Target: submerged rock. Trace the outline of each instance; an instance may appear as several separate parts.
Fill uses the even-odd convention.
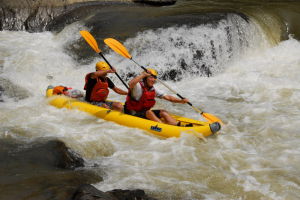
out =
[[[176,2],[176,0],[132,0],[137,3],[141,3],[150,5],[159,6],[174,5]]]
[[[80,186],[74,194],[72,200],[154,200],[156,199],[147,196],[143,190],[138,190],[140,189],[134,190],[121,190],[119,189],[106,192],[103,192],[88,184],[87,184]]]
[[[3,102],[3,96],[7,96],[8,98],[12,98],[16,101],[24,99],[29,97],[30,95],[30,93],[24,88],[20,86],[16,85],[9,80],[2,78],[0,78],[0,102]]]

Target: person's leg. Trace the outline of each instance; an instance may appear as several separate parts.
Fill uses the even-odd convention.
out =
[[[113,102],[111,107],[113,108],[111,109],[121,112],[123,112],[123,107],[122,103],[118,102]]]
[[[160,113],[159,113],[162,119],[163,118],[167,124],[173,125],[177,125],[178,122],[165,110],[160,110]]]
[[[100,107],[101,107],[105,108],[110,109],[109,105],[105,105],[107,104],[104,102],[91,102],[91,104],[96,105]]]
[[[106,104],[104,103],[100,106],[104,108],[110,109],[110,107]]]
[[[152,110],[150,110],[146,111],[145,115],[146,113],[146,118],[150,120],[158,122],[163,123],[156,115]]]
[[[171,125],[180,126],[188,127],[192,127],[194,125],[191,123],[185,124],[183,125],[178,121],[171,116],[167,111],[163,110],[153,110],[153,111],[157,117],[161,119],[162,117],[165,122],[166,123]]]

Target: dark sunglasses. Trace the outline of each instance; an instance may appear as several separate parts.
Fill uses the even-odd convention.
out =
[[[155,79],[157,79],[157,76],[154,75],[150,75]]]

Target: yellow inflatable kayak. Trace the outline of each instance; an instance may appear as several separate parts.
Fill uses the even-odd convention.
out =
[[[93,105],[75,98],[68,97],[63,95],[53,95],[53,87],[49,86],[46,91],[46,95],[48,99],[49,104],[59,108],[77,109],[88,113],[97,117],[108,121],[112,121],[121,125],[142,129],[156,135],[168,138],[169,137],[180,137],[181,133],[187,133],[192,134],[198,137],[206,137],[210,135],[219,131],[221,127],[218,122],[213,123],[205,122],[178,116],[172,115],[176,120],[180,121],[184,125],[190,123],[194,125],[192,127],[176,126],[160,123],[146,119],[141,118],[133,116],[116,111],[108,109]]]

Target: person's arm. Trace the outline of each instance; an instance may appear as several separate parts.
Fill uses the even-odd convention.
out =
[[[113,91],[121,95],[127,95],[128,93],[128,92],[121,89],[117,87],[115,87],[114,86]]]
[[[114,73],[117,71],[113,68],[109,70],[99,70],[95,72],[92,73],[90,77],[93,79],[97,78],[98,77],[107,75],[109,73]]]
[[[108,87],[114,91],[115,92],[122,95],[126,95],[129,93],[115,86],[113,82],[112,82],[110,78],[107,78],[108,86]]]
[[[185,98],[183,99],[177,98],[173,96],[169,95],[164,95],[162,98],[171,102],[176,103],[180,103],[184,104],[188,102],[189,102],[189,100]]]
[[[151,74],[145,72],[141,72],[143,73],[139,75],[134,78],[128,83],[130,90],[133,90],[134,86],[135,87],[137,83],[141,81],[142,79],[151,75]]]

